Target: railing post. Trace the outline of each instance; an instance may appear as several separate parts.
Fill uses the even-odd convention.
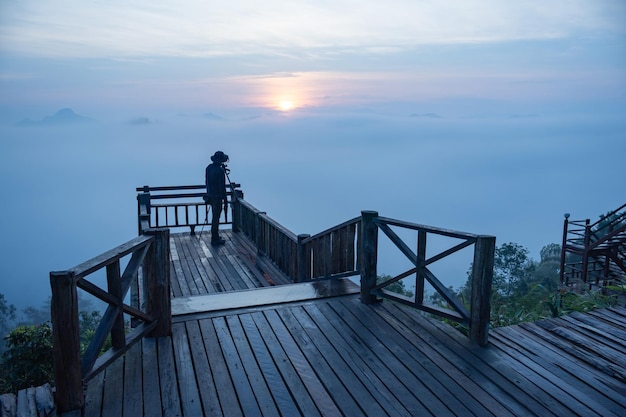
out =
[[[581,270],[582,276],[581,278],[583,283],[588,284],[589,255],[589,247],[591,240],[591,232],[590,219],[586,219],[585,223],[584,236],[582,257],[582,261]]]
[[[378,302],[378,298],[372,293],[372,288],[376,285],[377,275],[377,261],[378,227],[374,222],[374,218],[378,217],[378,212],[372,211],[362,211],[361,224],[362,231],[360,246],[361,258],[361,293],[360,297],[362,303],[369,304]]]
[[[295,282],[302,282],[306,281],[309,275],[307,272],[309,268],[310,259],[307,252],[305,247],[304,240],[310,238],[310,234],[301,234],[297,236],[297,273],[295,278]]]
[[[51,296],[51,318],[53,333],[53,361],[56,392],[55,396],[58,414],[74,410],[82,409],[85,403],[83,383],[81,369],[78,305],[77,289],[74,274],[68,271],[50,273]]]
[[[566,252],[567,240],[569,221],[570,214],[565,212],[564,217],[564,221],[562,242],[561,251],[560,264],[559,275],[559,279],[560,285],[566,285],[565,278],[565,274],[564,269],[565,271]]]
[[[123,302],[123,296],[120,278],[120,264],[118,259],[117,261],[106,266],[106,274],[107,278],[108,292],[118,300],[118,306],[121,306]],[[112,347],[116,349],[121,349],[126,345],[125,336],[125,329],[123,311],[120,309],[113,326],[111,330],[111,337]]]
[[[488,333],[490,322],[490,313],[491,293],[494,263],[495,245],[496,238],[492,236],[478,236],[475,245],[474,258],[472,266],[472,274],[471,278],[472,284],[470,315],[470,340],[484,347],[488,342]]]
[[[240,232],[241,214],[241,208],[239,200],[243,198],[243,192],[240,190],[233,190],[233,194],[234,198],[233,198],[231,203],[232,213],[232,232],[236,233]]]
[[[266,214],[266,212],[255,212],[255,228],[256,242],[255,242],[257,249],[257,254],[262,255],[267,249],[265,244],[261,247],[262,239],[264,244],[265,243],[264,239],[265,235],[262,231],[262,226],[260,216]]]
[[[144,191],[137,195],[138,205],[138,234],[140,235],[144,232],[143,224],[150,225],[150,195],[148,186],[144,186]],[[146,207],[146,211],[142,213],[142,207]]]
[[[170,269],[169,260],[170,256],[169,237],[169,229],[165,228],[155,228],[143,232],[147,235],[151,235],[155,237],[147,254],[144,260],[143,268],[144,284],[146,291],[146,309],[148,314],[158,321],[157,327],[148,335],[151,337],[159,337],[171,335],[171,310],[170,287]]]

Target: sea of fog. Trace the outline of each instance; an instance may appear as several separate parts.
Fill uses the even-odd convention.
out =
[[[624,157],[626,153],[625,122],[615,118],[494,118],[450,119],[431,117],[397,117],[357,114],[339,115],[289,114],[242,120],[173,116],[139,124],[111,121],[59,126],[0,126],[0,231],[0,293],[18,307],[41,306],[50,295],[49,271],[67,269],[137,236],[135,187],[203,183],[204,169],[214,151],[221,150],[230,155],[231,180],[241,183],[246,199],[295,233],[313,234],[360,215],[361,210],[375,210],[386,217],[471,233],[496,235],[498,244],[514,242],[526,247],[535,260],[544,244],[561,242],[563,214],[569,211],[574,219],[593,218],[624,203]],[[461,254],[442,266],[433,267],[446,286],[459,287],[464,283],[472,254]],[[382,241],[378,273],[395,274],[409,268],[406,259]],[[431,250],[436,251],[447,244],[433,238]],[[414,237],[403,233],[413,247]]]

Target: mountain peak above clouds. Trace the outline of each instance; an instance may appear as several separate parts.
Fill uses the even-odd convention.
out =
[[[53,115],[47,116],[40,120],[33,120],[26,118],[16,124],[20,126],[38,126],[63,125],[93,122],[94,120],[90,118],[76,114],[71,108],[62,108]]]

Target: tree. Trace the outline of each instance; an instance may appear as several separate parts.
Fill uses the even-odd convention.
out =
[[[528,250],[522,246],[512,242],[503,244],[495,250],[494,265],[494,274],[493,287],[497,295],[508,297],[513,293],[520,289],[518,288],[534,271],[535,265],[528,256]]]
[[[13,392],[33,386],[37,386],[51,382],[53,378],[52,355],[52,330],[49,322],[37,325],[25,326],[19,326],[11,331],[6,337],[7,349],[2,355],[0,363],[0,392]]]
[[[5,298],[4,294],[0,293],[0,355],[5,349],[5,342],[4,338],[12,327],[15,319],[15,315],[16,309],[13,304],[8,304]]]

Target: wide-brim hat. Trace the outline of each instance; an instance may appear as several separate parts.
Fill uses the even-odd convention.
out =
[[[212,157],[211,155],[211,159],[213,162],[220,163],[227,162],[229,159],[228,155],[223,153],[222,151],[217,151]]]

